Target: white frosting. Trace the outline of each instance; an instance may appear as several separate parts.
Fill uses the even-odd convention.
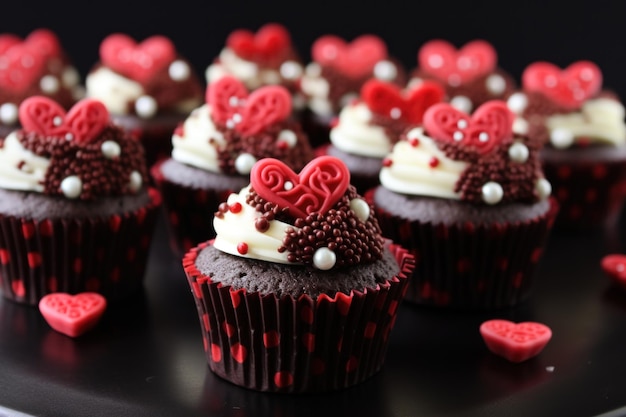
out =
[[[43,192],[45,175],[50,164],[50,160],[36,155],[32,152],[24,148],[19,141],[15,132],[7,136],[4,142],[4,146],[0,150],[0,187],[8,189],[28,191]],[[21,168],[18,167],[23,160]]]
[[[395,144],[391,153],[388,157],[391,161],[391,166],[381,168],[380,177],[381,184],[388,189],[399,193],[456,199],[460,199],[460,193],[453,191],[462,173],[467,168],[468,163],[461,161],[455,161],[447,157],[437,146],[433,139],[424,135],[422,128],[414,128],[407,135],[409,141],[401,141]],[[417,139],[418,143],[415,147],[410,143],[410,139]],[[430,166],[434,157],[438,161],[435,167]]]
[[[294,264],[287,260],[287,252],[279,253],[278,249],[282,244],[287,228],[299,229],[296,227],[277,220],[272,220],[268,230],[260,233],[255,226],[255,222],[262,214],[253,207],[246,203],[246,196],[249,191],[249,187],[245,187],[238,194],[234,193],[228,197],[227,204],[231,206],[237,203],[241,206],[241,210],[235,213],[230,210],[224,213],[222,217],[215,216],[213,223],[217,235],[214,242],[214,247],[224,252],[238,256],[285,264]],[[237,247],[244,242],[247,246],[247,253],[241,253]]]
[[[315,113],[321,116],[329,116],[333,114],[333,108],[328,96],[329,96],[330,86],[326,79],[321,76],[321,67],[316,63],[311,63],[305,68],[305,72],[300,81],[300,87],[305,96],[308,98],[308,107]]]
[[[551,116],[546,119],[546,125],[550,132],[552,145],[562,148],[569,147],[579,139],[587,139],[597,142],[610,144],[616,146],[624,145],[626,141],[626,126],[624,122],[625,111],[623,105],[615,100],[602,98],[585,101],[580,111],[567,114],[560,114]]]
[[[345,106],[340,113],[338,123],[330,132],[330,140],[335,147],[347,153],[365,156],[382,158],[389,153],[391,146],[389,138],[382,127],[371,124],[372,113],[364,102],[356,103],[358,104]]]
[[[86,80],[86,91],[87,97],[100,100],[107,108],[110,113],[117,114],[129,114],[128,103],[133,102],[144,94],[144,90],[141,84],[120,75],[105,67],[101,67],[87,75]]]
[[[210,171],[219,173],[218,150],[227,145],[222,134],[216,127],[211,118],[209,105],[206,104],[192,111],[183,124],[183,137],[175,133],[172,138],[173,151],[172,152],[172,158],[179,162]],[[209,143],[209,139],[213,139],[213,143]]]

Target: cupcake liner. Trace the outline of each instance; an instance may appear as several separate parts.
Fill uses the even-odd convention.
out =
[[[0,292],[7,298],[18,303],[34,305],[45,295],[54,292],[66,292],[72,294],[87,291],[96,291],[111,301],[128,296],[141,288],[152,235],[161,202],[160,193],[155,189],[149,189],[151,201],[148,205],[133,212],[116,215],[105,218],[77,218],[36,220],[0,215]]]
[[[416,266],[410,280],[405,300],[416,304],[468,310],[489,310],[513,306],[526,299],[529,295],[532,287],[534,270],[541,256],[558,210],[558,203],[551,197],[549,209],[544,215],[530,221],[504,224],[478,225],[471,224],[447,225],[440,223],[413,221],[388,213],[384,208],[375,207],[375,212],[384,236],[405,247],[415,256]],[[373,194],[373,189],[366,194],[367,201],[372,202]]]
[[[388,343],[388,337],[395,321],[398,305],[402,300],[407,287],[407,278],[414,266],[413,258],[405,249],[393,244],[389,246],[401,269],[397,276],[376,288],[367,289],[363,292],[353,291],[349,294],[339,293],[333,297],[323,295],[314,300],[305,294],[297,299],[289,296],[263,295],[214,282],[196,269],[195,260],[201,250],[211,244],[210,240],[187,252],[182,261],[196,303],[208,366],[215,374],[235,384],[258,391],[296,393],[338,390],[361,382],[378,372],[383,364]]]

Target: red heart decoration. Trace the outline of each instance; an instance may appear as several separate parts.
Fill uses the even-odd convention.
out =
[[[397,85],[372,78],[365,83],[361,90],[361,97],[371,111],[389,117],[394,109],[398,109],[401,112],[399,118],[407,123],[416,124],[421,124],[426,110],[431,106],[442,101],[445,93],[442,87],[436,83],[426,81],[404,93]]]
[[[522,362],[539,354],[550,340],[552,336],[552,332],[550,328],[543,324],[534,322],[528,322],[516,323],[506,320],[494,319],[482,323],[480,327],[480,332],[489,350],[495,354],[503,357],[512,362],[517,363]]]
[[[327,156],[322,156],[314,159],[305,166],[299,174],[294,173],[288,166],[278,160],[270,158],[261,159],[253,167],[250,174],[251,184],[253,188],[261,197],[270,202],[277,204],[279,208],[288,210],[293,217],[305,218],[312,213],[324,213],[334,206],[346,191],[350,181],[350,174],[343,161],[335,157]]]
[[[525,69],[522,75],[522,80],[523,88],[529,91],[533,91],[540,92],[554,102],[566,108],[571,109],[579,108],[582,103],[600,91],[602,84],[602,74],[600,70],[594,63],[587,61],[578,61],[563,70],[553,64],[546,62],[537,62],[530,65]]]
[[[232,32],[227,39],[226,45],[242,58],[250,61],[263,62],[280,59],[289,49],[291,44],[289,32],[281,24],[266,24],[259,29],[256,34],[244,29],[237,30]]]
[[[483,104],[472,114],[471,118],[465,113],[458,110],[447,103],[436,104],[427,109],[424,115],[423,126],[430,136],[436,139],[453,143],[459,143],[464,146],[474,148],[483,155],[489,152],[505,139],[511,137],[514,115],[508,108],[505,102],[498,100],[492,100]]]
[[[495,50],[491,44],[482,40],[476,40],[468,43],[458,50],[451,44],[444,40],[433,40],[424,44],[420,49],[418,53],[418,63],[421,69],[441,80],[453,85],[460,85],[493,71],[497,63],[497,55]]]
[[[47,58],[58,57],[61,53],[61,47],[57,36],[51,31],[47,29],[39,29],[30,33],[27,37],[24,42],[34,49],[38,51]]]
[[[65,293],[52,293],[45,296],[39,301],[39,309],[44,318],[53,329],[71,337],[76,337],[82,334],[96,325],[106,308],[106,300],[102,295],[91,292],[86,292],[73,295]]]
[[[374,35],[363,35],[358,37],[349,44],[339,37],[331,35],[327,35],[320,38],[314,42],[311,53],[314,60],[322,65],[326,65],[334,68],[351,78],[361,78],[370,75],[376,63],[387,58],[387,48],[384,42],[378,37]]]
[[[100,45],[100,55],[102,63],[117,72],[132,79],[136,80],[142,83],[149,81],[157,72],[174,61],[177,55],[174,45],[169,39],[163,36],[152,36],[139,43],[128,36],[123,34],[112,34],[105,38]]]
[[[601,262],[601,266],[604,272],[610,277],[619,285],[626,288],[626,255],[618,254],[610,254],[602,258]]]
[[[12,37],[2,39],[0,49],[6,48],[4,52],[0,52],[0,88],[10,91],[18,93],[26,90],[35,83],[42,74],[45,68],[46,58],[41,51],[25,42],[21,42],[13,43]]]
[[[57,103],[53,100],[42,96],[33,96],[23,101],[20,105],[18,115],[21,124],[25,132],[32,132],[51,137],[65,137],[76,141],[80,143],[92,140],[100,133],[109,122],[109,114],[105,106],[99,101],[92,99],[84,99],[78,102],[67,112]]]
[[[249,95],[247,90],[243,83],[234,77],[226,76],[213,83],[207,88],[206,97],[207,102],[211,107],[211,114],[214,121],[219,124],[228,126],[228,122],[232,120],[235,130],[245,135],[257,134],[267,127],[286,119],[291,113],[291,97],[288,91],[282,86],[265,86],[257,89]],[[234,115],[239,115],[241,120],[234,122]]]
[[[22,41],[18,36],[11,34],[3,34],[1,35],[0,36],[0,55],[4,54],[4,53],[12,47],[16,45],[21,43]]]

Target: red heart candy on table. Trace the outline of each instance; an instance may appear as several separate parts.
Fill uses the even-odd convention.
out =
[[[423,125],[427,133],[433,138],[452,143],[457,142],[465,146],[474,148],[480,153],[485,155],[505,139],[512,136],[512,128],[515,116],[508,108],[505,102],[498,100],[493,100],[483,104],[470,116],[447,103],[436,104],[427,109],[424,115]]]
[[[106,126],[109,122],[109,114],[105,106],[99,101],[91,99],[84,99],[78,102],[67,112],[57,103],[53,100],[42,96],[33,96],[23,101],[19,108],[18,116],[24,131],[32,132],[51,137],[63,137],[80,142],[87,142],[95,138]]]
[[[404,92],[397,85],[375,79],[370,79],[364,85],[361,90],[361,97],[371,111],[389,117],[401,119],[407,123],[416,124],[421,124],[426,110],[431,106],[442,101],[445,93],[441,86],[436,83],[426,81],[408,91]],[[398,117],[394,117],[394,112],[398,112]]]
[[[461,85],[489,72],[495,69],[497,62],[497,55],[492,45],[486,41],[480,40],[476,40],[468,43],[458,50],[449,42],[442,40],[433,40],[423,45],[418,52],[418,63],[421,69],[441,80],[453,86]]]
[[[167,38],[163,36],[153,36],[146,39],[140,43],[135,42],[135,40],[124,34],[112,34],[105,38],[100,45],[100,55],[102,63],[117,72],[134,80],[145,83],[151,79],[156,73],[176,59],[177,54],[173,43]]]
[[[550,328],[543,324],[534,322],[528,322],[516,323],[506,320],[494,319],[482,323],[480,327],[480,332],[489,350],[495,354],[503,357],[512,362],[517,363],[522,362],[539,354],[550,340],[552,336],[552,332]]]
[[[614,282],[621,286],[626,288],[626,255],[618,254],[611,254],[603,257],[601,261],[601,266],[603,270],[608,276],[612,278]]]
[[[261,159],[253,166],[250,176],[252,187],[261,197],[270,202],[277,204],[281,209],[287,208],[292,216],[303,218],[312,213],[324,213],[334,206],[344,194],[350,182],[350,174],[343,161],[335,157],[327,156],[321,156],[308,163],[299,174],[294,173],[288,166],[278,160],[270,158]]]
[[[286,119],[291,113],[291,96],[285,88],[280,86],[265,86],[257,89],[248,95],[248,91],[242,82],[231,76],[226,76],[207,86],[206,101],[211,107],[211,114],[214,121],[219,124],[229,126],[229,121],[235,130],[246,135],[251,135],[259,133],[268,126]]]
[[[240,29],[232,32],[227,39],[226,45],[242,58],[247,60],[264,62],[281,58],[289,49],[291,43],[289,34],[284,26],[277,24],[268,24],[261,27],[255,34],[248,30]]]
[[[100,294],[89,292],[86,292],[73,295],[65,293],[52,293],[45,296],[39,301],[39,309],[44,318],[53,329],[71,337],[76,337],[82,334],[96,325],[106,308],[106,299]]]
[[[351,78],[359,78],[367,76],[372,72],[374,67],[378,62],[387,58],[387,48],[385,44],[379,37],[372,35],[363,35],[358,37],[349,43],[338,37],[332,35],[328,35],[320,38],[312,45],[312,54],[313,60],[323,65],[331,66]]]
[[[525,69],[522,75],[522,82],[524,90],[539,92],[554,102],[568,109],[575,109],[580,107],[582,103],[600,91],[602,84],[602,74],[600,70],[594,63],[587,61],[579,61],[572,64],[563,70],[549,62],[537,62],[530,65]]]

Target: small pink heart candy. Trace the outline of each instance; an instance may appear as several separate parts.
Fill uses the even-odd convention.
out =
[[[106,300],[101,294],[90,292],[86,292],[73,295],[65,293],[52,293],[45,296],[39,301],[39,309],[44,318],[53,329],[70,337],[77,337],[93,327],[97,324],[105,310],[106,306]]]
[[[530,322],[514,323],[508,320],[494,319],[482,323],[480,327],[480,332],[489,350],[495,354],[501,356],[510,361],[516,363],[522,362],[531,358],[539,354],[551,338],[552,332],[550,328],[543,324],[534,322]]]

